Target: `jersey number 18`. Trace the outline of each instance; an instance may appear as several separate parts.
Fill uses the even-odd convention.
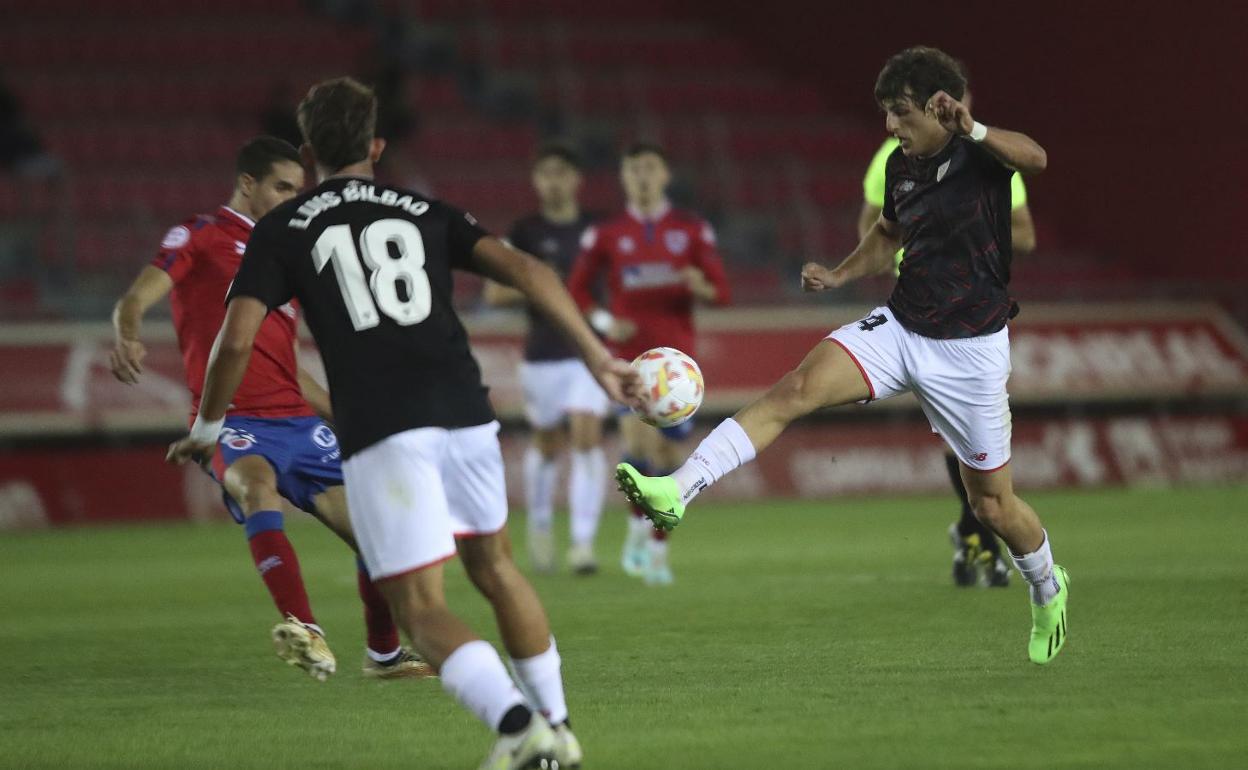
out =
[[[370,224],[361,231],[358,252],[348,224],[329,226],[317,240],[312,252],[315,268],[318,274],[332,262],[342,296],[355,330],[360,331],[377,326],[380,322],[379,309],[401,326],[419,324],[431,314],[431,286],[424,268],[426,256],[422,234],[412,222],[399,219],[383,219]],[[366,279],[360,260],[361,256],[371,272]],[[397,253],[397,259],[391,256],[391,244]],[[401,282],[405,290],[401,296],[399,286]]]

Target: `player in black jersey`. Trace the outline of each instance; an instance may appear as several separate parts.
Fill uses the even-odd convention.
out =
[[[568,561],[575,574],[590,575],[598,571],[594,543],[604,504],[607,461],[602,445],[602,423],[609,410],[609,400],[563,334],[532,307],[527,307],[528,329],[520,378],[524,393],[526,417],[533,431],[533,440],[523,459],[530,562],[538,572],[553,572],[555,565],[553,514],[558,461],[566,446],[569,450],[568,499],[571,540]],[[581,182],[581,159],[571,148],[556,143],[540,147],[533,164],[532,180],[541,210],[514,223],[507,240],[515,247],[540,258],[556,270],[565,280],[581,248],[582,236],[594,218],[580,209],[578,195]],[[493,282],[486,282],[484,294],[487,303],[498,305],[524,303],[523,294]]]
[[[892,56],[878,77],[874,95],[886,114],[886,128],[900,143],[887,162],[884,210],[854,251],[834,269],[811,263],[802,268],[803,287],[813,292],[836,288],[858,278],[892,271],[897,248],[906,248],[899,279],[887,306],[834,332],[764,396],[718,426],[673,475],[649,479],[623,463],[616,474],[627,497],[643,506],[657,525],[672,528],[683,518],[685,507],[699,492],[770,445],[789,423],[820,408],[879,399],[913,391],[931,424],[959,457],[961,472],[975,514],[1007,543],[1018,571],[1031,586],[1032,627],[1028,648],[1031,661],[1045,664],[1059,652],[1066,639],[1067,582],[1064,569],[1053,565],[1048,538],[1034,511],[1014,493],[1009,463],[1011,422],[1006,385],[1010,367],[1007,321],[1018,310],[1008,291],[1011,255],[1011,174],[1039,174],[1047,164],[1046,152],[1026,135],[977,123],[961,101],[967,83],[956,61],[936,48],[916,47]]]
[[[584,320],[553,269],[485,233],[470,215],[413,192],[374,183],[373,168],[385,145],[374,137],[377,103],[373,91],[345,77],[314,86],[298,108],[305,160],[316,168],[319,186],[272,211],[257,223],[228,297],[227,314],[208,367],[199,415],[190,435],[169,448],[172,462],[211,456],[226,408],[245,371],[256,331],[269,311],[297,297],[324,358],[343,455],[343,469],[353,528],[368,571],[416,648],[440,673],[444,688],[501,735],[483,767],[518,768],[559,760],[562,766],[579,766],[581,750],[568,725],[558,653],[541,602],[511,560],[502,462],[496,423],[463,327],[451,304],[453,268],[469,270],[516,288],[572,342],[606,392],[619,401],[635,398],[636,380],[627,363],[613,359]],[[493,647],[475,635],[445,604],[441,564],[458,551],[473,582],[492,605],[518,680],[532,699],[523,696]]]

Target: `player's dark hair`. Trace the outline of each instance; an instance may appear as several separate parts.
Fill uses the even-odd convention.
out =
[[[552,142],[541,145],[534,157],[534,165],[550,158],[558,158],[578,170],[583,170],[583,160],[577,151],[567,144]]]
[[[943,90],[955,99],[962,100],[968,84],[964,69],[956,59],[938,49],[924,46],[914,46],[891,57],[878,76],[874,90],[875,100],[881,105],[909,97],[922,109],[935,93]]]
[[[664,163],[670,165],[669,158],[665,149],[660,145],[654,142],[642,141],[637,141],[627,146],[622,155],[622,159],[629,159],[638,157],[642,155],[651,154],[655,155],[661,159]]]
[[[291,144],[279,138],[271,136],[259,136],[250,140],[241,147],[236,157],[235,171],[237,175],[247,174],[257,180],[263,179],[271,172],[275,163],[282,161],[289,161],[302,165],[298,150]]]
[[[311,146],[320,165],[333,171],[367,159],[375,133],[379,103],[373,90],[351,77],[341,77],[324,81],[313,86],[297,107],[297,120],[305,142]]]

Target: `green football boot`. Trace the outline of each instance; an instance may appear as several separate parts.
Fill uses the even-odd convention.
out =
[[[1062,566],[1054,565],[1053,570],[1059,586],[1059,591],[1045,606],[1031,605],[1033,622],[1028,647],[1029,659],[1036,664],[1047,664],[1059,653],[1067,640],[1067,606],[1069,595],[1069,579],[1066,571]]]
[[[640,507],[656,528],[671,531],[682,521],[685,510],[676,482],[670,476],[656,477],[647,477],[636,470],[630,463],[620,463],[617,467],[615,475],[619,488],[630,502]]]

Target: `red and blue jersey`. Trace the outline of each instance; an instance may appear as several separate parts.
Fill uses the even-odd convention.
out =
[[[209,356],[226,313],[225,297],[237,271],[255,222],[227,206],[220,206],[214,215],[198,215],[167,231],[153,265],[167,272],[174,283],[171,295],[172,316],[185,368],[186,382],[192,394],[192,419],[199,408]],[[296,351],[297,310],[289,303],[268,314],[257,335],[246,374],[232,401],[227,415],[270,418],[302,417],[314,415],[299,386]]]
[[[625,342],[613,344],[615,354],[629,360],[651,348],[663,346],[673,347],[695,356],[694,298],[683,272],[690,267],[697,267],[717,289],[716,304],[728,304],[730,291],[711,225],[690,212],[668,207],[649,220],[633,208],[584,231],[582,250],[568,279],[569,290],[580,306],[587,310],[596,303],[592,290],[605,272],[611,313],[617,317],[634,322],[637,333]]]

